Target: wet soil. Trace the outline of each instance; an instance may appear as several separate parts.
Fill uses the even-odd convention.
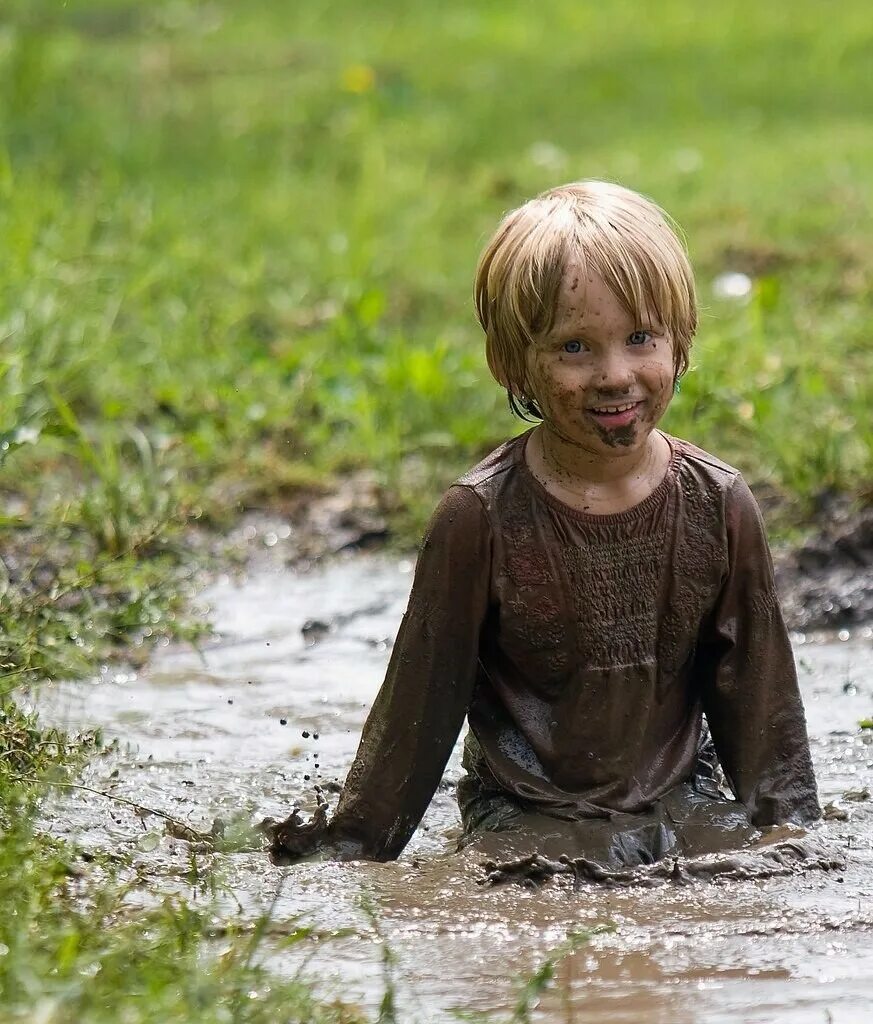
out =
[[[873,506],[854,513],[840,502],[830,502],[819,518],[825,523],[806,543],[791,551],[784,552],[777,560],[777,578],[787,620],[792,628],[803,630],[827,628],[842,629],[873,620]]]
[[[790,628],[798,631],[839,630],[873,622],[873,505],[826,491],[820,495],[813,513],[814,526],[808,538],[800,545],[776,547],[774,561],[783,610]],[[258,568],[263,543],[275,543],[277,538],[287,539],[286,563],[304,568],[334,555],[384,549],[391,541],[390,521],[391,501],[370,473],[362,472],[345,477],[335,489],[321,494],[302,493],[288,502],[280,521],[273,512],[248,511],[229,537],[218,538],[207,532],[189,534],[194,548],[209,551],[216,561]],[[762,507],[770,514],[784,513],[785,499],[762,486],[754,488]]]
[[[411,580],[412,562],[369,553],[291,569],[292,544],[270,530],[269,542],[249,523],[266,556],[243,578],[220,577],[200,599],[217,635],[198,650],[174,645],[158,650],[145,671],[105,669],[92,682],[52,684],[39,691],[43,719],[75,729],[101,725],[107,739],[120,742],[87,768],[84,784],[160,811],[197,831],[189,835],[159,818],[82,790],[66,793],[46,809],[46,825],[88,850],[126,851],[139,882],[130,899],[146,903],[172,891],[209,903],[204,868],[214,863],[227,887],[215,896],[213,918],[216,937],[271,910],[263,957],[280,972],[303,970],[323,992],[361,1003],[374,1017],[385,987],[383,952],[392,950],[400,1021],[442,1022],[457,1019],[452,1010],[487,1011],[507,1020],[518,998],[517,984],[573,933],[591,933],[561,964],[533,1019],[546,1022],[808,1022],[867,1021],[873,990],[873,730],[858,727],[873,711],[873,628],[843,625],[839,634],[794,636],[822,801],[831,808],[813,836],[843,867],[749,877],[662,878],[657,886],[582,884],[573,872],[555,872],[545,885],[479,884],[486,876],[481,852],[454,853],[460,825],[453,790],[461,769],[457,749],[420,829],[398,863],[307,863],[285,868],[271,866],[264,853],[234,842],[238,824],[285,816],[299,797],[306,812],[315,809],[317,784],[332,802],[356,748],[362,722],[380,683]],[[289,946],[281,940],[305,924],[315,929],[311,940]],[[213,854],[203,836],[224,831],[228,850]],[[769,838],[774,847],[798,837],[781,831]]]

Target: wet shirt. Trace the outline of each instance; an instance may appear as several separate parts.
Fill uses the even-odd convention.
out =
[[[687,442],[669,437],[672,454],[665,478],[643,502],[622,513],[595,516],[570,508],[548,492],[531,473],[523,457],[527,433],[501,446],[448,490],[434,513],[421,548],[410,598],[388,668],[329,829],[332,840],[377,860],[396,857],[410,838],[436,789],[466,715],[470,726],[465,762],[482,786],[506,794],[528,810],[573,820],[641,811],[693,774],[704,712],[728,783],[759,825],[818,818],[819,809],[792,652],[778,602],[764,526],[754,498],[738,472]]]

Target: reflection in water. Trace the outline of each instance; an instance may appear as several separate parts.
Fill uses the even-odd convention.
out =
[[[850,818],[823,824],[822,833],[849,853],[848,869],[838,876],[816,872],[785,879],[626,891],[590,886],[575,894],[561,877],[539,889],[480,887],[481,869],[475,854],[453,854],[459,829],[453,786],[461,771],[457,749],[420,830],[399,862],[391,864],[311,864],[275,869],[258,852],[221,855],[220,869],[234,892],[222,909],[234,921],[262,913],[278,891],[271,934],[294,930],[300,919],[329,934],[350,927],[355,934],[324,940],[307,969],[323,988],[375,1008],[384,989],[379,942],[360,904],[365,896],[374,906],[381,935],[397,956],[396,976],[404,1021],[455,1021],[451,1008],[508,1013],[516,999],[513,980],[533,970],[572,932],[610,925],[560,964],[554,988],[542,997],[537,1021],[714,1023],[749,1019],[806,1023],[864,1021],[873,989],[873,858],[871,854],[873,803],[863,798],[864,787],[873,788],[873,732],[859,731],[856,724],[873,710],[873,661],[869,634],[851,639],[796,647],[823,804],[852,790],[863,799],[841,803]],[[378,688],[411,581],[408,563],[361,557],[302,575],[271,567],[239,586],[224,579],[203,596],[219,634],[201,653],[177,647],[161,651],[141,676],[106,671],[90,684],[58,684],[39,693],[43,717],[72,728],[102,725],[108,740],[118,736],[123,749],[89,767],[86,782],[160,809],[207,832],[213,820],[285,815],[294,798],[306,794],[312,805],[315,784],[335,791],[352,759],[367,709]],[[64,797],[63,827],[83,845],[125,847],[136,852],[138,868],[150,882],[139,898],[169,891],[189,892],[190,847],[165,835],[153,850],[141,837],[150,824],[93,796]],[[284,951],[276,944],[268,956],[278,969],[295,969],[313,949]]]

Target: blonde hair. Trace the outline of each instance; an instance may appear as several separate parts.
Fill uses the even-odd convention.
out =
[[[506,215],[481,255],[476,272],[474,297],[478,319],[486,335],[486,358],[493,377],[507,389],[512,410],[522,415],[517,402],[535,415],[540,414],[529,398],[525,351],[532,341],[553,326],[560,285],[569,260],[579,259],[584,271],[597,273],[641,327],[652,315],[671,334],[676,379],[688,369],[690,346],[698,323],[693,274],[683,245],[669,216],[648,198],[617,184],[589,179],[551,189]]]

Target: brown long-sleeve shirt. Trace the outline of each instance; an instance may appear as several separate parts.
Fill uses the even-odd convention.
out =
[[[410,838],[434,793],[466,715],[469,719],[477,775],[533,811],[573,819],[640,811],[692,774],[705,711],[724,773],[756,824],[817,818],[819,809],[792,653],[780,610],[761,516],[740,473],[687,442],[669,437],[673,455],[664,480],[643,503],[615,515],[591,515],[572,509],[547,492],[524,463],[524,435],[504,444],[450,488],[433,515],[418,560],[413,588],[387,671],[329,829],[331,840],[375,859],[395,858]]]

